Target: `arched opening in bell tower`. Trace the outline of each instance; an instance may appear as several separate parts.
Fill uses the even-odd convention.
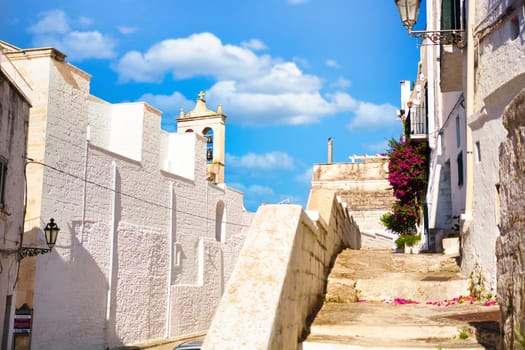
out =
[[[207,163],[209,163],[213,162],[213,154],[214,136],[213,129],[208,127],[203,130],[203,135],[206,139],[206,159]]]

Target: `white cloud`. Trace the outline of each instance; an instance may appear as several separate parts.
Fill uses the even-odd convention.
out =
[[[361,122],[361,118],[373,116],[373,108],[384,109],[384,105],[376,105],[356,100],[349,94],[339,91],[329,93],[323,92],[323,79],[315,75],[306,73],[296,62],[257,53],[250,48],[259,45],[253,40],[249,41],[250,45],[238,46],[224,43],[212,33],[198,33],[183,38],[169,39],[156,43],[144,52],[128,51],[113,67],[118,72],[120,81],[153,82],[162,82],[166,75],[170,75],[176,80],[204,77],[215,81],[206,93],[208,104],[215,106],[221,103],[225,108],[225,113],[237,123],[254,126],[285,124],[294,125],[316,123],[326,117],[340,113],[357,114],[356,125],[365,125],[370,119]],[[184,97],[174,91],[167,104],[165,96],[161,95],[157,98],[165,106],[157,105],[167,113],[178,113],[180,106],[174,105],[178,98],[184,103]],[[330,88],[335,89],[345,89],[351,82],[341,77]],[[155,95],[148,95],[149,102],[155,100]],[[372,125],[382,127],[381,122]]]
[[[97,31],[81,32],[74,31],[69,33],[63,37],[62,42],[63,49],[65,54],[69,55],[76,60],[81,60],[89,58],[110,58],[114,57],[114,47],[115,45],[113,40]]]
[[[300,67],[304,69],[306,69],[310,68],[310,62],[306,59],[301,57],[295,56],[292,59],[293,62],[295,63]]]
[[[333,68],[341,68],[341,67],[335,60],[331,59],[327,59],[325,63],[326,65],[327,66]]]
[[[117,28],[120,33],[124,35],[128,35],[133,33],[137,31],[138,30],[136,27],[132,27],[123,25],[122,26],[118,26]]]
[[[347,88],[351,86],[351,82],[343,77],[338,77],[338,79],[334,82],[329,85],[334,88],[343,89]]]
[[[262,154],[249,153],[243,156],[237,156],[229,154],[226,155],[226,161],[229,166],[247,169],[269,170],[282,169],[292,169],[296,166],[293,158],[286,153],[277,151]]]
[[[244,91],[262,93],[297,92],[297,93],[318,91],[321,87],[321,82],[318,77],[304,74],[293,62],[287,62],[283,63],[278,63],[274,65],[262,76],[257,77],[252,80],[246,80],[238,87]]]
[[[273,195],[274,193],[273,189],[269,187],[260,185],[252,185],[247,188],[247,192],[251,194],[264,195]]]
[[[51,46],[56,48],[68,56],[71,60],[76,61],[92,58],[111,58],[115,56],[114,48],[116,43],[111,37],[103,34],[98,31],[76,31],[71,28],[70,21],[65,12],[61,10],[52,10],[40,13],[38,22],[29,27],[29,32],[33,34],[33,43],[37,46]],[[79,17],[77,22],[81,25],[86,26],[92,23],[90,19],[85,17]]]
[[[249,49],[255,51],[266,50],[267,48],[267,46],[261,41],[257,39],[250,39],[252,40],[242,42],[241,45],[244,48]]]
[[[79,16],[81,17],[78,17],[77,21],[81,26],[88,27],[93,23],[93,20],[90,18],[83,16]]]
[[[273,189],[269,187],[255,184],[255,185],[246,186],[240,183],[227,183],[228,187],[239,190],[248,196],[265,196],[272,195],[275,193]]]
[[[295,179],[300,183],[310,184],[312,181],[313,172],[313,168],[311,167],[307,169],[303,172],[303,173],[296,176]]]
[[[174,113],[182,108],[187,112],[195,106],[195,102],[187,99],[180,92],[175,92],[170,95],[154,95],[150,93],[145,94],[140,97],[137,101],[144,101],[159,109],[164,112],[170,113]],[[178,117],[178,114],[175,116]]]
[[[123,56],[115,67],[122,81],[132,80],[142,82],[153,82],[161,80],[166,73],[170,72],[177,79],[183,79],[198,76],[210,76],[220,80],[229,79],[252,79],[262,74],[270,64],[270,56],[258,56],[251,50],[237,46],[224,44],[214,35],[210,33],[201,33],[192,35],[186,38],[164,40],[156,44],[143,54],[137,51],[130,51]]]
[[[70,31],[70,29],[67,17],[64,11],[58,10],[50,10],[38,14],[39,21],[33,25],[29,27],[29,32],[38,35],[57,33],[60,34],[64,34]]]
[[[399,121],[395,118],[396,114],[396,108],[389,104],[384,104],[378,105],[366,102],[359,102],[358,106],[355,112],[355,116],[347,126],[349,130],[370,129],[382,128],[399,126]]]

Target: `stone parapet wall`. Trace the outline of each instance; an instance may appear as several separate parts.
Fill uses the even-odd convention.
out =
[[[500,236],[497,240],[496,248],[498,280],[497,284],[498,302],[501,306],[501,318],[503,335],[500,349],[520,349],[518,341],[525,333],[525,275],[524,271],[525,249],[525,179],[525,88],[512,102],[507,108],[503,117],[503,123],[508,132],[505,142],[501,144],[499,152],[500,156],[500,199],[501,207]]]
[[[245,244],[220,303],[204,344],[204,349],[295,349],[304,337],[308,328],[308,324],[322,303],[327,277],[334,259],[343,248],[348,247],[356,249],[360,248],[360,233],[357,226],[344,207],[337,199],[333,191],[318,189],[312,189],[307,212],[297,205],[271,205],[261,206],[257,212],[250,227]]]

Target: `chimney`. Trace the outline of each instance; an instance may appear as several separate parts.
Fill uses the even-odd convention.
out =
[[[333,141],[331,137],[329,137],[328,140],[328,164],[332,164],[333,160]]]

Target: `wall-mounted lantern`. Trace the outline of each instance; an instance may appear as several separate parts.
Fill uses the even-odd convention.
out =
[[[430,31],[413,31],[412,28],[416,23],[418,18],[421,0],[394,0],[399,11],[402,24],[408,30],[408,34],[421,40],[429,39],[433,43],[437,45],[443,44],[448,45],[452,44],[460,48],[464,47],[463,35],[464,29],[458,29],[438,30]]]
[[[34,256],[51,252],[52,249],[56,243],[58,233],[60,230],[52,217],[45,227],[44,230],[45,237],[48,248],[44,248],[26,247],[21,246],[18,252],[19,260],[29,256]]]

